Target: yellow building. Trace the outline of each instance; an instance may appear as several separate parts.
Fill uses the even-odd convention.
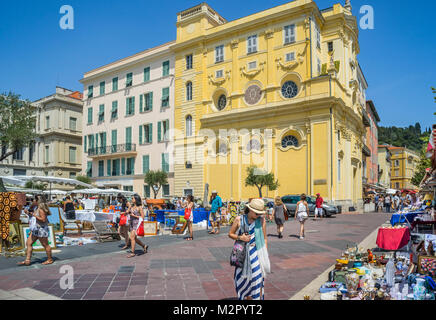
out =
[[[356,18],[351,13],[351,6],[336,4],[331,8],[321,11],[312,0],[297,0],[234,21],[228,22],[205,3],[178,13],[176,43],[171,47],[175,54],[175,133],[174,137],[175,171],[175,194],[191,193],[202,198],[206,183],[210,190],[216,189],[223,199],[246,199],[258,196],[256,187],[245,187],[246,169],[251,165],[273,172],[281,185],[276,191],[262,190],[265,197],[280,195],[306,193],[312,195],[317,193],[339,205],[362,207],[362,150],[365,131],[362,120],[362,110],[366,106],[364,77],[356,57],[360,51]]]
[[[415,172],[420,159],[419,155],[415,152],[406,148],[400,147],[394,147],[390,146],[389,149],[392,155],[391,182],[391,188],[399,190],[402,189],[417,189],[417,186],[415,186],[410,182]]]
[[[387,190],[391,188],[391,173],[392,163],[391,159],[392,155],[391,151],[389,150],[389,146],[385,145],[379,145],[378,148],[378,176],[379,186],[380,186]]]

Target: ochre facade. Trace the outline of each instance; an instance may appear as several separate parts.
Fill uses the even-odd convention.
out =
[[[326,199],[346,208],[362,206],[362,151],[365,129],[362,120],[362,97],[364,93],[357,75],[359,67],[357,59],[359,48],[357,23],[349,8],[336,4],[332,8],[320,11],[314,1],[298,0],[233,21],[229,23],[205,3],[178,14],[176,43],[172,46],[175,56],[175,127],[174,144],[175,194],[183,194],[188,188],[198,197],[203,197],[205,185],[209,184],[209,191],[215,189],[223,199],[247,199],[259,196],[256,187],[245,187],[246,169],[253,164],[274,174],[280,185],[276,191],[263,190],[263,197],[270,197],[306,193],[312,195],[319,193]],[[187,134],[186,119],[192,117],[192,135]],[[192,67],[186,61],[192,61]]]

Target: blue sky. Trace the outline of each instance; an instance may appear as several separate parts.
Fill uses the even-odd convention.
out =
[[[28,99],[33,100],[52,94],[56,85],[82,91],[83,87],[79,82],[85,72],[113,61],[175,39],[176,35],[176,13],[202,2],[202,0],[163,0],[159,1],[141,0],[47,0],[43,1],[23,0],[8,1],[0,0],[0,92],[13,91]],[[375,12],[375,30],[360,30],[360,51],[359,60],[369,84],[367,98],[373,100],[380,116],[382,126],[407,126],[419,121],[422,127],[428,127],[436,123],[433,114],[436,110],[430,87],[436,85],[436,25],[435,20],[436,2],[426,0],[417,5],[405,0],[352,0],[354,14],[360,18],[359,8],[363,5],[372,5]],[[240,0],[208,0],[209,4],[225,18],[231,21],[290,1]],[[63,30],[59,27],[60,7],[67,4],[74,8],[75,20],[75,30]],[[339,2],[343,4],[346,0],[315,0],[321,10]]]

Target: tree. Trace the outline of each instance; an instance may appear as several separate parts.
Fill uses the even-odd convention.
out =
[[[436,88],[432,87],[431,89],[433,93],[434,95],[435,93],[434,99],[436,104]],[[433,114],[436,115],[436,112]]]
[[[19,150],[27,146],[34,141],[36,135],[35,130],[36,120],[32,105],[30,101],[21,100],[19,96],[11,92],[7,94],[0,95],[0,144],[8,150],[4,153],[0,154],[0,162]]]
[[[144,182],[151,187],[154,193],[154,199],[156,199],[158,193],[162,186],[168,184],[168,176],[167,172],[159,170],[155,171],[151,170],[145,175]]]
[[[258,168],[255,166],[251,166],[247,168],[247,176],[245,180],[245,186],[253,186],[257,187],[259,193],[259,197],[262,198],[262,187],[267,186],[269,190],[273,191],[276,190],[279,186],[278,180],[275,180],[274,174]]]
[[[91,184],[91,180],[88,176],[78,175],[77,177],[76,175],[76,180],[77,180],[84,183],[89,184]],[[76,186],[76,189],[84,189],[87,187],[81,186]]]
[[[32,181],[27,181],[25,184],[25,188],[32,189],[41,190],[43,191],[47,189],[47,184],[41,183],[36,183]]]
[[[411,183],[416,186],[419,187],[420,184],[426,173],[426,169],[432,167],[431,160],[426,157],[427,143],[429,139],[429,135],[426,137],[421,137],[421,141],[422,140],[424,145],[420,152],[420,159],[415,172],[411,180]]]

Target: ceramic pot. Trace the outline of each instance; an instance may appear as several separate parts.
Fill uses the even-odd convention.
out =
[[[413,290],[414,300],[425,300],[426,296],[425,280],[421,278],[417,278],[416,281],[416,285],[415,285]]]

